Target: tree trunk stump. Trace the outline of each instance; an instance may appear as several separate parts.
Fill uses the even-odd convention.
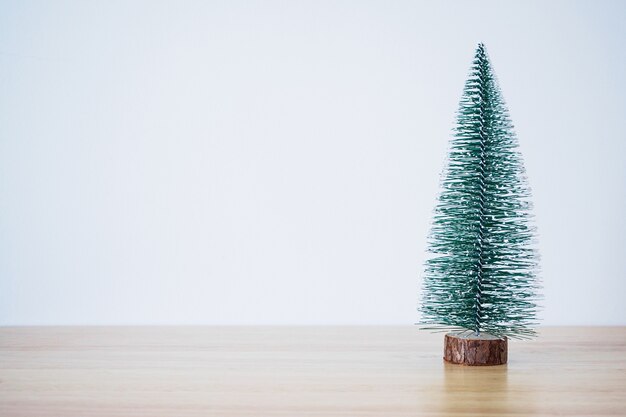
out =
[[[508,347],[507,338],[501,338],[488,334],[482,333],[479,335],[472,333],[449,333],[445,335],[444,352],[444,360],[452,363],[473,366],[478,366],[501,365],[507,363],[508,355]]]

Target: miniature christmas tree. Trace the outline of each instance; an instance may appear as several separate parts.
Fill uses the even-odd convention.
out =
[[[442,177],[442,190],[435,210],[428,249],[432,256],[426,261],[421,309],[422,321],[426,329],[442,329],[477,337],[484,333],[492,334],[491,339],[526,338],[533,336],[537,305],[537,256],[534,246],[534,227],[532,223],[530,193],[517,140],[503,99],[483,44],[479,44],[462,96],[454,135],[451,141],[448,161]]]

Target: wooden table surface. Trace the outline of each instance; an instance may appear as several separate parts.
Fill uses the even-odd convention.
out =
[[[554,415],[579,416],[626,415],[626,327],[577,327],[543,328],[535,341],[509,342],[509,365],[493,367],[466,367],[442,363],[443,335],[418,331],[415,326],[397,327],[0,327],[0,417],[166,416],[171,417],[198,416],[386,416],[507,416]]]

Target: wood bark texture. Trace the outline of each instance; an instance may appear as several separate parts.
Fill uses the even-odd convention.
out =
[[[472,334],[463,334],[449,333],[445,335],[444,352],[444,360],[452,363],[473,366],[478,366],[501,365],[507,363],[508,355],[508,347],[507,338],[502,339],[488,334],[482,334],[478,335]]]

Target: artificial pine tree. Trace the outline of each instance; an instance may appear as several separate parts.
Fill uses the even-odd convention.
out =
[[[425,265],[421,308],[423,328],[448,330],[456,332],[446,336],[445,358],[453,362],[472,364],[507,363],[506,338],[528,338],[536,335],[532,327],[536,323],[537,299],[537,255],[534,246],[534,227],[532,223],[530,192],[512,124],[483,43],[477,46],[469,77],[464,88],[446,167],[443,174],[440,194],[434,215],[428,250],[431,254]],[[484,341],[486,352],[468,352],[467,339]]]

